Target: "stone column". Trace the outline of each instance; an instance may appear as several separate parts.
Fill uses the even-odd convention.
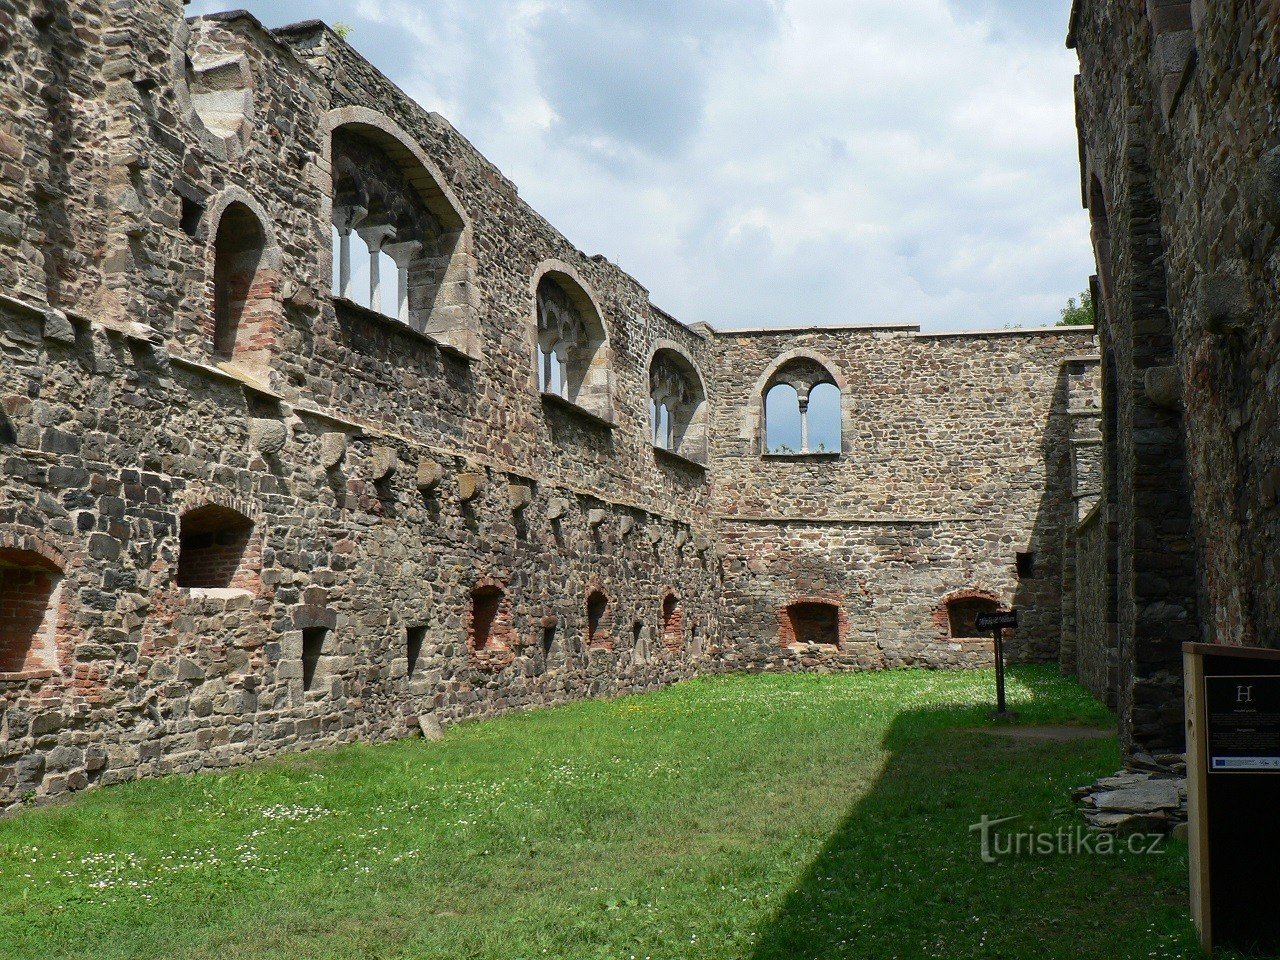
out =
[[[422,243],[414,240],[395,243],[384,243],[382,249],[390,256],[397,266],[397,318],[408,326],[409,323],[408,295],[409,283],[409,265],[422,249]]]
[[[351,264],[350,238],[355,225],[361,221],[368,212],[364,207],[341,207],[334,209],[333,216],[335,226],[339,234],[339,261],[337,265],[338,281],[338,295],[350,300]]]
[[[800,418],[800,448],[802,453],[809,453],[809,430],[808,419],[809,395],[806,393],[802,395],[798,393],[798,402]]]
[[[366,228],[357,231],[368,247],[370,258],[369,272],[370,276],[369,307],[381,313],[380,278],[380,264],[379,255],[382,251],[383,245],[395,236],[395,228],[387,225]]]

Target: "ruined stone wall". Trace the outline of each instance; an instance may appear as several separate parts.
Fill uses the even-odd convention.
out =
[[[726,563],[725,603],[740,659],[776,666],[964,666],[990,662],[991,639],[953,637],[945,601],[978,596],[1021,609],[1023,626],[1009,637],[1010,656],[1022,660],[1057,659],[1060,641],[1063,532],[1074,523],[1070,446],[1071,361],[1095,350],[1091,330],[1064,330],[1019,334],[923,335],[912,327],[721,333],[713,392],[718,398],[713,450],[715,505]],[[825,365],[841,388],[843,429],[840,453],[767,453],[762,442],[763,393],[778,362],[798,357]],[[847,636],[839,648],[803,650],[780,644],[779,615],[789,603],[828,599],[848,612]],[[1034,552],[1034,570],[1020,578],[1014,565],[1017,551]]]
[[[220,17],[188,26],[161,4],[137,7],[121,31],[137,66],[125,109],[133,185],[104,239],[127,247],[110,278],[119,307],[50,313],[38,289],[0,302],[0,390],[5,412],[0,566],[46,556],[62,578],[54,665],[0,675],[0,804],[156,773],[231,765],[298,747],[404,735],[427,713],[446,720],[591,695],[652,688],[712,664],[720,632],[719,563],[712,549],[706,468],[656,452],[648,440],[647,357],[658,343],[675,343],[700,365],[711,359],[707,340],[649,306],[644,290],[607,262],[583,255],[520,201],[513,188],[442,121],[409,103],[327,31],[316,35],[332,86],[248,17]],[[327,131],[333,110],[355,106],[394,117],[429,158],[466,218],[473,255],[475,355],[447,347],[426,333],[329,295]],[[532,278],[547,259],[570,271],[593,293],[608,331],[613,420],[541,398],[532,386]],[[233,203],[252,211],[265,231],[275,332],[265,362],[253,366],[217,357],[212,336],[214,249],[220,216]],[[224,587],[186,587],[177,582],[183,517],[213,503],[253,522],[242,570]],[[197,116],[185,57],[241,60],[249,91],[243,127],[229,126],[225,112]],[[498,587],[505,633],[482,651],[469,644],[473,590]],[[678,635],[663,636],[662,598],[678,595]],[[594,590],[608,599],[589,643],[587,597]],[[410,630],[425,635],[410,677],[407,641]],[[309,663],[308,636],[322,645]]]
[[[1073,532],[1075,573],[1074,618],[1077,625],[1075,658],[1071,665],[1073,674],[1102,702],[1111,708],[1115,706],[1115,684],[1116,652],[1108,626],[1105,609],[1108,593],[1106,542],[1102,507],[1098,504],[1083,518]]]
[[[1114,490],[1107,521],[1112,541],[1118,656],[1118,701],[1126,743],[1153,750],[1179,746],[1182,739],[1179,646],[1184,640],[1274,645],[1280,614],[1274,583],[1280,565],[1276,386],[1280,383],[1280,327],[1276,306],[1276,233],[1280,220],[1273,70],[1280,34],[1272,3],[1164,3],[1141,4],[1080,0],[1073,9],[1070,42],[1081,57],[1077,96],[1086,205],[1093,220],[1101,292],[1100,339],[1113,384],[1108,419],[1115,422],[1106,471]]]
[[[1027,617],[1011,648],[1023,660],[1057,656],[1063,533],[1069,494],[1071,359],[1095,349],[1087,332],[926,337],[911,329],[723,335],[683,325],[652,305],[644,288],[602,257],[583,254],[520,199],[515,188],[444,120],[413,103],[322,24],[268,31],[242,12],[184,21],[179,0],[138,0],[101,15],[92,3],[60,4],[52,16],[0,3],[2,91],[18,105],[0,117],[0,268],[0,618],[0,807],[162,772],[229,767],[287,750],[407,735],[419,725],[660,686],[707,670],[979,664],[990,658],[988,641],[953,637],[945,601],[1018,604]],[[761,456],[749,428],[761,398],[742,377],[799,348],[823,355],[839,373],[847,408],[843,454],[792,459]],[[399,302],[391,316],[334,287],[333,231],[384,246]],[[545,280],[562,292],[557,309],[580,311],[580,337],[566,347],[573,390],[540,387],[537,291]],[[676,452],[655,448],[650,420],[651,365],[664,357],[661,388],[690,423]],[[349,135],[379,156],[358,164],[331,142]],[[1016,579],[1013,550],[1036,550],[1036,574]]]

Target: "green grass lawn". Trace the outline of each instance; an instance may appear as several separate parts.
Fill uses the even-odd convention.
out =
[[[25,812],[0,823],[0,956],[7,958],[294,958],[501,958],[753,958],[936,958],[981,960],[1197,957],[1186,909],[1186,849],[1174,843],[1160,856],[1012,856],[983,864],[971,825],[985,814],[1048,830],[1076,825],[1067,791],[1118,767],[1115,739],[1028,742],[976,732],[989,724],[992,674],[911,671],[828,676],[737,676],[695,680],[655,694],[523,714],[451,728],[443,742],[413,741],[302,754],[232,773],[150,781],[89,793],[62,807]],[[1111,718],[1078,687],[1049,669],[1014,669],[1009,690],[1021,723],[1111,724]]]

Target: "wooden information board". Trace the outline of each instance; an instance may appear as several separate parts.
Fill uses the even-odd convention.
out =
[[[1261,956],[1280,956],[1280,911],[1275,900],[1280,886],[1280,650],[1185,643],[1184,653],[1192,913],[1205,951],[1225,947]]]

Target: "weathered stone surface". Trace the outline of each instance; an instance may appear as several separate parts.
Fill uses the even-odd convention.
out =
[[[515,512],[521,512],[531,505],[533,498],[533,489],[527,484],[512,483],[508,485],[508,493],[511,509]]]
[[[396,471],[398,464],[398,453],[395,447],[376,445],[371,449],[370,466],[370,476],[376,481],[385,481]]]
[[[438,718],[433,714],[423,714],[418,717],[418,724],[424,738],[430,741],[437,742],[443,739],[444,735],[443,729]]]
[[[7,123],[0,140],[0,485],[0,557],[43,602],[66,611],[0,670],[0,710],[9,733],[0,767],[0,804],[171,772],[225,768],[293,749],[396,737],[502,711],[654,689],[701,673],[740,669],[867,669],[910,664],[959,667],[990,662],[989,642],[950,635],[945,601],[978,590],[1028,611],[1011,649],[1018,660],[1057,658],[1070,555],[1060,536],[1099,479],[1086,456],[1097,347],[1088,330],[929,336],[909,327],[723,333],[684,325],[651,305],[644,287],[611,263],[578,252],[440,117],[410,102],[335,34],[314,22],[269,34],[243,13],[183,21],[180,5],[141,5],[126,17],[59,17],[42,33],[17,16],[0,83]],[[808,459],[765,457],[758,413],[770,369],[799,349],[801,373],[844,383],[843,442]],[[335,226],[380,242],[411,284],[397,317],[369,309],[371,290],[333,297],[328,237]],[[586,345],[570,359],[574,390],[550,399],[535,389],[529,341],[541,306]],[[194,64],[226,63],[220,90],[203,89],[201,71],[168,73],[176,41]],[[656,397],[678,425],[655,449],[649,402]],[[333,167],[389,202],[372,204],[358,190],[328,196]],[[1034,549],[1038,575],[1018,581],[1012,554]],[[827,609],[838,642],[806,642]],[[823,608],[791,621],[782,615],[797,600]],[[74,336],[45,311],[52,290]],[[151,85],[117,84],[143,64]],[[217,117],[206,108],[213,93],[234,108]],[[236,290],[234,311],[213,294]],[[397,224],[371,222],[394,208]]]
[[[422,457],[419,462],[416,477],[416,486],[421,491],[429,491],[437,488],[443,477],[443,469],[439,463],[428,457]]]
[[[252,419],[250,423],[249,431],[251,443],[257,451],[267,456],[277,455],[284,447],[287,441],[288,434],[285,424],[279,420],[269,419]]]

